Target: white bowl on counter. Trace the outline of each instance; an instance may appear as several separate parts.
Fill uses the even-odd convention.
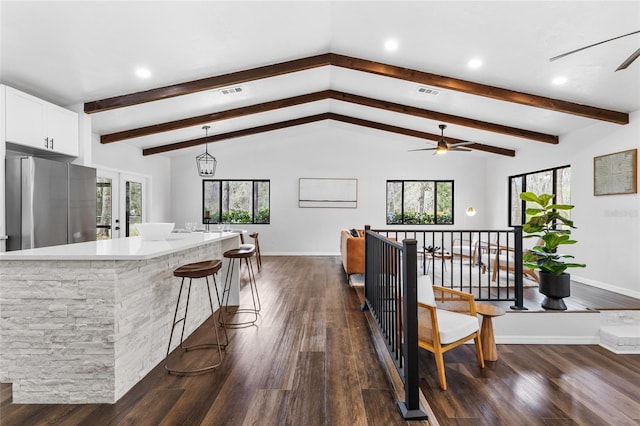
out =
[[[143,241],[155,241],[166,240],[171,233],[174,228],[175,223],[157,223],[149,222],[147,223],[142,223],[134,225],[137,230]]]

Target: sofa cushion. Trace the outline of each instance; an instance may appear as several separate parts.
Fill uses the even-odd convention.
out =
[[[356,274],[364,274],[364,238],[360,237],[359,238],[353,237],[350,230],[344,229],[341,232],[341,238],[340,247],[342,262],[347,275]]]

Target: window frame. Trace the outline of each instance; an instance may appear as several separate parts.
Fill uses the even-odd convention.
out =
[[[447,225],[454,225],[455,221],[455,181],[452,179],[391,179],[386,180],[385,189],[385,220],[387,225],[417,225],[421,226],[428,225],[436,225],[440,226]],[[434,208],[433,212],[434,223],[420,223],[422,224],[407,223],[405,219],[405,183],[433,183],[433,200]],[[442,184],[440,183],[451,184],[451,222],[439,223],[437,211],[438,207],[438,184]],[[389,223],[390,212],[387,210],[389,205],[389,196],[388,187],[390,183],[399,183],[402,185],[401,194],[401,222],[397,223]]]
[[[223,191],[222,189],[225,182],[250,182],[252,187],[251,200],[252,205],[250,210],[251,218],[251,222],[231,222],[236,223],[258,225],[266,225],[270,224],[271,210],[270,202],[271,192],[271,184],[270,179],[202,179],[202,223],[206,225],[211,224],[221,223],[223,218],[223,208],[222,203],[223,199],[222,195]],[[258,186],[257,183],[266,183],[268,184],[268,202],[269,216],[267,222],[256,222],[256,208],[255,204],[257,197],[256,187]],[[219,186],[218,203],[218,218],[207,217],[206,212],[206,203],[205,196],[207,183],[217,182]]]
[[[520,206],[521,212],[519,224],[514,224],[512,220],[512,213],[513,209],[512,205],[513,191],[513,187],[512,183],[514,179],[521,178],[520,189],[520,193],[527,192],[527,176],[548,172],[552,172],[552,192],[554,196],[554,203],[557,199],[558,191],[558,183],[557,172],[563,169],[571,168],[570,164],[566,165],[560,166],[509,176],[508,179],[508,226],[511,227],[522,226],[526,221],[526,203],[524,200],[520,200],[521,205]]]

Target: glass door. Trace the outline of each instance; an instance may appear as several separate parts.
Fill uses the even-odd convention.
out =
[[[125,237],[133,236],[137,236],[138,232],[135,228],[134,224],[142,223],[146,214],[145,189],[145,183],[146,179],[142,177],[122,174],[120,178],[121,186],[123,190],[121,194],[121,204],[123,207],[123,216],[124,218],[123,229]]]
[[[109,172],[98,170],[97,174],[96,189],[96,240],[102,240],[114,238],[119,238],[120,232],[118,207],[119,203],[119,177],[118,173]]]

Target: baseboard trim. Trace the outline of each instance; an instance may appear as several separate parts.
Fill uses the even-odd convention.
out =
[[[496,344],[522,344],[559,345],[596,345],[600,344],[600,340],[599,336],[495,336]]]
[[[328,252],[265,252],[260,254],[263,256],[331,256],[333,257],[340,256],[340,253]]]
[[[629,289],[620,287],[590,279],[578,276],[572,273],[570,278],[574,281],[591,286],[616,293],[635,298],[640,300],[640,291],[636,291]]]

